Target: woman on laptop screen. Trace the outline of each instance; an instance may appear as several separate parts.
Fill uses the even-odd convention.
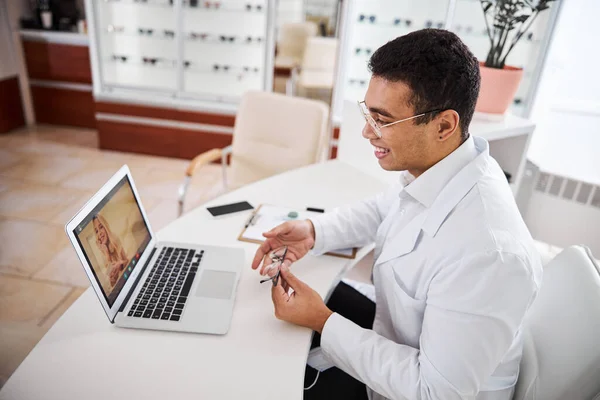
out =
[[[112,232],[107,221],[100,213],[93,217],[93,224],[96,237],[96,244],[103,255],[104,267],[104,272],[108,277],[112,286],[115,285],[121,273],[125,268],[128,262],[128,260],[123,247],[119,239]]]
[[[124,178],[85,216],[73,231],[89,265],[94,278],[99,285],[110,307],[119,295],[126,282],[132,274],[140,257],[143,253],[151,239],[150,232],[144,219],[128,180]]]

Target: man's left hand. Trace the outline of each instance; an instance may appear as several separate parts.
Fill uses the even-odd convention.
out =
[[[279,319],[301,326],[306,327],[321,333],[326,322],[329,317],[333,312],[326,306],[319,294],[292,274],[286,265],[282,265],[280,277],[277,286],[272,288],[272,298],[275,310],[275,316]],[[288,286],[295,290],[292,294],[288,295]]]

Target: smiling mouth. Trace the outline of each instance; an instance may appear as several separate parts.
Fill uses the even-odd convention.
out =
[[[374,154],[377,159],[380,160],[384,158],[390,153],[390,149],[388,149],[376,146],[373,145],[374,150]]]
[[[390,149],[386,149],[385,147],[381,147],[373,145],[372,145],[375,152],[375,154],[385,155],[386,154],[390,152]]]
[[[390,152],[390,150],[385,148],[379,147],[373,145],[374,150],[377,154],[378,153],[386,154]]]

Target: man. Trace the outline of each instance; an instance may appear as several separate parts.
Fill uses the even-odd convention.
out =
[[[279,282],[272,292],[276,318],[312,329],[321,334],[320,345],[325,355],[336,367],[321,373],[314,387],[305,392],[305,398],[335,398],[408,399],[511,399],[517,378],[522,350],[522,322],[540,286],[542,268],[531,237],[520,215],[503,172],[490,156],[487,141],[468,135],[480,84],[478,61],[456,35],[448,31],[427,29],[411,33],[387,43],[375,52],[368,63],[372,76],[362,107],[367,121],[362,134],[372,145],[380,166],[388,171],[401,171],[401,182],[386,192],[351,207],[307,221],[287,222],[265,234],[266,241],[257,252],[252,267],[256,270],[271,250],[287,245],[288,251]],[[318,255],[333,249],[364,245],[374,241],[376,245],[373,273],[376,301],[368,325],[368,300],[342,283],[334,292],[328,307],[317,293],[290,273],[288,267],[311,250]],[[288,296],[287,285],[295,290]]]

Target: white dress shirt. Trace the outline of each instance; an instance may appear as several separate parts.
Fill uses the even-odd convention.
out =
[[[376,242],[373,278],[376,294],[376,313],[372,330],[364,329],[335,312],[324,325],[321,341],[323,352],[336,366],[366,384],[370,399],[491,399],[510,400],[517,378],[522,351],[521,326],[526,312],[537,294],[541,282],[542,266],[531,236],[521,217],[503,172],[489,153],[488,144],[483,138],[471,137],[455,151],[415,179],[406,172],[402,173],[403,181],[386,192],[353,206],[313,219],[316,240],[313,252],[318,253]]]

